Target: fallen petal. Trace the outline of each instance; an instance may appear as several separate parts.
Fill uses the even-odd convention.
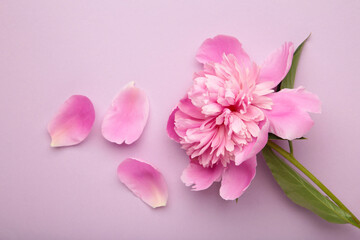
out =
[[[144,91],[134,86],[134,82],[130,82],[128,85],[126,85],[113,101],[111,106],[104,118],[102,125],[102,133],[105,139],[111,142],[119,144],[125,143],[130,144],[136,141],[141,135],[147,122],[149,113],[149,104],[148,99]]]
[[[131,158],[127,158],[118,166],[117,173],[119,178],[121,182],[127,186],[133,193],[143,201],[149,205],[154,208],[166,206],[168,197],[168,192],[166,183],[164,178],[162,174],[157,170],[149,164]]]
[[[52,139],[51,144],[52,147],[56,147],[67,146],[75,145],[83,141],[89,134],[93,125],[95,118],[95,112],[94,107],[90,99],[85,96],[79,95],[74,95],[67,99],[61,107],[58,112],[48,125],[48,131]]]

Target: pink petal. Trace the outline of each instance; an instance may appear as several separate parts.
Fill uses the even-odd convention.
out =
[[[89,135],[95,119],[95,112],[94,107],[90,99],[85,96],[79,95],[74,95],[67,99],[61,107],[58,112],[55,116],[50,122],[48,126],[48,131],[52,139],[51,144],[52,147],[70,146],[80,143]]]
[[[180,111],[194,118],[199,119],[205,119],[205,115],[201,113],[201,108],[196,107],[191,101],[189,98],[185,97],[186,98],[181,99],[179,103],[178,102],[178,107]]]
[[[255,156],[243,162],[240,166],[236,166],[232,161],[225,170],[222,176],[222,179],[220,191],[220,195],[223,199],[228,200],[234,200],[242,195],[243,193],[248,187],[255,176],[257,163],[256,160],[256,156]]]
[[[273,103],[272,110],[264,110],[270,122],[270,132],[282,138],[291,140],[302,137],[306,133],[309,131],[313,124],[314,123],[307,112],[320,113],[321,109],[321,104],[319,98],[315,95],[307,91],[302,87],[295,89],[284,89],[278,92],[267,95],[272,99]]]
[[[246,63],[250,61],[249,57],[246,53],[242,48],[241,44],[236,38],[229,36],[219,35],[213,38],[206,39],[200,47],[196,55],[197,61],[204,64],[210,62],[221,62],[223,58],[223,54],[233,54],[237,58],[239,62],[244,62]]]
[[[197,161],[193,161],[195,162],[191,162],[183,172],[181,176],[181,180],[185,183],[186,186],[191,186],[192,184],[192,190],[198,191],[206,189],[211,186],[213,182],[219,180],[223,171],[223,166],[220,164],[214,165],[216,166],[204,168],[203,166],[199,165]]]
[[[124,142],[127,144],[130,144],[136,141],[141,135],[147,122],[148,117],[149,113],[149,104],[148,99],[144,91],[134,86],[134,82],[131,82],[127,85],[126,85],[113,101],[111,106],[104,118],[102,125],[102,134],[108,141],[120,144]]]
[[[274,52],[266,59],[261,68],[258,83],[263,82],[271,81],[273,83],[272,86],[273,87],[277,86],[284,78],[288,72],[291,66],[294,52],[294,47],[292,42],[286,42],[278,49]]]
[[[175,113],[179,110],[178,107],[175,107],[169,117],[167,124],[167,130],[168,136],[172,139],[177,142],[180,142],[180,138],[177,133],[176,133],[174,129],[175,127]]]
[[[266,144],[268,140],[269,125],[270,125],[269,121],[268,120],[264,120],[259,125],[260,129],[261,129],[258,137],[252,142],[243,147],[242,151],[238,152],[235,152],[235,164],[238,165],[242,164],[244,161],[248,159],[253,157],[263,149]]]
[[[160,172],[150,165],[146,163],[130,158],[127,158],[118,166],[117,173],[119,178],[121,182],[127,186],[134,194],[142,200],[149,205],[154,208],[166,206],[168,197],[167,185],[163,176]]]

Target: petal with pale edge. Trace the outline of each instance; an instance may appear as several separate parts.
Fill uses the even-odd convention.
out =
[[[130,144],[136,141],[141,135],[147,122],[148,117],[149,113],[149,102],[147,97],[144,91],[134,86],[134,82],[131,82],[127,85],[126,85],[113,101],[111,106],[104,118],[102,125],[102,133],[105,139],[111,142],[119,144],[125,143]]]
[[[268,120],[266,119],[259,124],[260,130],[261,128],[259,135],[253,142],[249,143],[243,147],[242,151],[236,152],[235,153],[235,164],[238,165],[242,164],[244,161],[248,159],[253,157],[263,149],[266,144],[268,140],[269,125],[270,125]]]
[[[206,189],[212,185],[212,183],[220,179],[223,171],[223,167],[220,163],[212,167],[208,167],[206,168],[200,165],[197,161],[193,161],[185,168],[181,176],[182,183],[183,182],[184,182],[186,186],[192,186],[192,190],[197,191],[203,190]]]
[[[237,58],[240,63],[248,63],[250,60],[248,55],[243,49],[241,44],[236,38],[229,36],[219,35],[213,38],[209,38],[205,40],[198,50],[196,57],[197,61],[204,64],[210,62],[215,62],[220,63],[223,59],[223,54],[232,54]]]
[[[240,166],[236,166],[232,161],[225,170],[222,176],[222,180],[220,190],[220,195],[223,199],[228,200],[234,200],[242,195],[243,193],[248,187],[255,176],[257,163],[256,160],[256,156],[255,156],[243,162]]]
[[[174,129],[175,127],[175,114],[178,110],[178,106],[177,108],[176,106],[170,115],[167,124],[167,130],[168,136],[172,139],[177,142],[180,142],[180,138],[177,133],[176,133]]]
[[[321,104],[319,98],[314,94],[307,91],[302,87],[295,89],[284,89],[278,92],[266,95],[272,99],[273,105],[271,110],[264,110],[264,111],[270,122],[270,132],[284,139],[292,140],[296,138],[299,138],[309,131],[313,124],[313,121],[307,112],[317,113],[321,113]]]
[[[285,77],[289,70],[291,66],[294,52],[294,47],[292,42],[286,42],[278,49],[274,52],[266,59],[261,68],[258,83],[265,82],[269,81],[273,83],[272,86],[273,87],[277,86]]]
[[[127,158],[118,166],[117,173],[119,178],[121,182],[127,186],[134,194],[147,204],[154,208],[166,206],[168,197],[167,185],[163,176],[159,171],[149,164],[131,158]]]
[[[67,146],[75,145],[83,141],[89,134],[93,125],[95,118],[95,112],[94,107],[90,99],[85,96],[79,95],[74,95],[67,99],[61,107],[58,112],[48,125],[48,131],[52,139],[51,144],[52,147],[56,147]]]

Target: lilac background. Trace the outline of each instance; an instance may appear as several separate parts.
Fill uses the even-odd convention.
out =
[[[297,85],[304,85],[309,90],[319,95],[323,103],[323,114],[313,116],[316,124],[308,135],[308,140],[295,143],[295,153],[299,160],[331,189],[356,215],[360,216],[359,160],[360,110],[359,105],[360,1],[186,1],[34,1],[0,0],[0,179],[0,239],[266,239],[360,239],[360,231],[349,225],[330,224],[310,212],[295,205],[287,199],[273,179],[261,156],[258,160],[257,175],[251,186],[237,203],[223,201],[218,195],[218,183],[206,191],[192,192],[181,183],[179,177],[187,162],[186,156],[177,144],[168,139],[165,129],[168,114],[191,84],[192,75],[199,67],[194,58],[197,49],[204,39],[220,33],[236,36],[250,55],[259,63],[284,41],[291,40],[297,45],[312,31],[312,35],[304,50],[297,76]],[[151,106],[149,122],[140,140],[129,146],[116,146],[103,139],[100,132],[101,121],[113,97],[128,81],[134,81],[148,93]],[[49,148],[50,139],[46,131],[47,123],[62,103],[72,94],[84,94],[93,100],[97,114],[93,130],[87,140],[78,146],[59,149]],[[167,208],[153,210],[132,195],[118,180],[116,174],[117,165],[126,157],[140,158],[158,167],[167,179],[170,197]]]

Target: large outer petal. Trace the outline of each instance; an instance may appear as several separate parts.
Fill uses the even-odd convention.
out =
[[[192,161],[183,172],[181,176],[181,180],[185,183],[186,186],[192,186],[192,190],[198,191],[206,189],[211,186],[213,182],[219,180],[223,171],[223,167],[220,163],[212,167],[205,168],[198,163],[197,161]]]
[[[241,43],[234,37],[222,35],[219,35],[213,38],[209,38],[205,40],[198,50],[196,57],[197,61],[204,64],[210,62],[221,62],[223,58],[223,54],[233,54],[238,60],[241,64],[242,62],[246,63],[250,61],[249,57],[246,52],[242,48]]]
[[[175,127],[175,115],[178,110],[179,110],[178,107],[175,107],[169,117],[167,124],[167,130],[168,136],[172,139],[177,142],[180,142],[180,138],[177,133],[176,133],[174,129]]]
[[[235,152],[235,164],[238,165],[242,164],[244,161],[248,159],[253,157],[263,149],[266,144],[268,140],[269,125],[270,125],[268,120],[266,119],[259,124],[260,129],[261,129],[258,137],[252,142],[243,147],[242,151],[238,152]]]
[[[269,56],[265,61],[261,67],[259,76],[258,83],[265,82],[269,81],[273,83],[272,86],[273,87],[277,86],[284,78],[288,72],[291,66],[294,52],[294,47],[292,42],[286,42],[278,49]]]
[[[79,95],[73,95],[62,105],[58,112],[48,125],[48,131],[52,139],[51,146],[53,147],[68,146],[77,144],[83,141],[89,134],[93,125],[95,118],[95,112],[94,107],[90,99],[85,96]]]
[[[272,99],[273,103],[272,109],[264,111],[270,122],[270,127],[269,131],[282,138],[291,140],[302,137],[306,133],[309,131],[313,124],[314,123],[307,112],[320,113],[321,109],[321,104],[319,99],[316,95],[307,91],[302,87],[295,89],[284,89],[278,92],[266,95]]]
[[[164,178],[162,174],[152,166],[148,164],[131,158],[127,158],[118,166],[117,173],[120,180],[123,183],[138,197],[153,208],[164,206],[166,206],[168,197],[168,192],[166,183]]]
[[[148,117],[149,113],[149,104],[148,99],[144,91],[134,86],[134,82],[130,82],[129,84],[125,86],[115,99],[114,99],[110,108],[106,114],[103,121],[102,126],[102,134],[108,141],[117,143],[118,144],[122,144],[124,141],[126,144],[130,144],[134,142],[140,137],[147,122]]]
[[[243,193],[248,187],[255,176],[257,163],[256,160],[256,156],[255,156],[243,162],[241,165],[237,166],[232,162],[228,165],[222,176],[222,179],[220,191],[220,195],[223,199],[228,200],[234,200],[242,195]]]

